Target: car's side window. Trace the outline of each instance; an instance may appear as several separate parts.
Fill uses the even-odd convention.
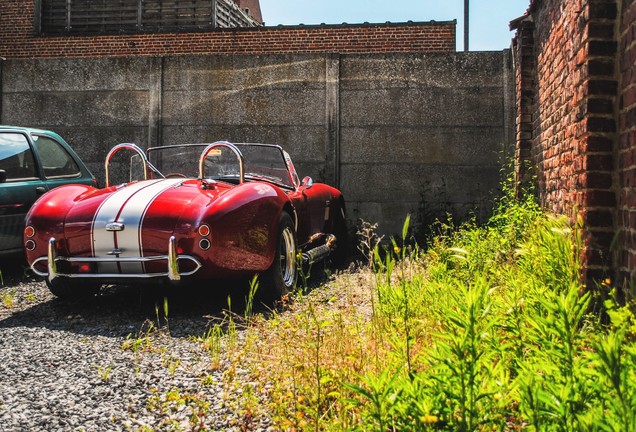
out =
[[[0,133],[0,169],[6,172],[7,181],[12,181],[25,180],[37,178],[37,171],[35,166],[33,154],[25,135],[18,133]]]
[[[45,136],[33,135],[33,139],[44,170],[44,174],[47,178],[66,177],[75,177],[80,175],[80,169],[78,165],[66,150],[58,142],[51,138]]]

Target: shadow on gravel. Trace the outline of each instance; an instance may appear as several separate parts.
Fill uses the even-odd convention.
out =
[[[159,327],[163,327],[168,323],[172,337],[201,336],[212,323],[222,321],[228,308],[227,297],[231,296],[232,308],[241,313],[240,306],[244,301],[239,290],[230,290],[225,286],[215,286],[207,290],[202,288],[174,290],[149,286],[133,286],[131,287],[105,287],[99,295],[80,301],[66,301],[50,296],[45,300],[14,312],[4,320],[0,320],[0,327],[41,327],[72,332],[89,336],[97,335],[115,337],[136,334],[150,322]],[[167,317],[164,311],[166,303],[168,308]],[[46,290],[44,283],[40,282],[42,289]]]
[[[41,327],[91,336],[125,337],[131,334],[135,335],[151,322],[155,325],[164,326],[168,322],[171,337],[201,336],[210,326],[223,322],[229,312],[239,317],[244,315],[249,289],[249,281],[225,280],[215,280],[193,286],[174,287],[139,285],[131,286],[103,287],[99,295],[79,301],[65,301],[52,296],[41,279],[33,276],[23,260],[3,260],[0,264],[3,286],[8,289],[22,285],[25,290],[37,292],[36,298],[42,299],[12,312],[8,317],[0,320],[0,327]],[[313,290],[326,280],[326,273],[319,268],[304,285],[306,292]],[[253,312],[268,315],[275,305],[254,302]],[[166,304],[168,312],[166,320],[165,308]]]

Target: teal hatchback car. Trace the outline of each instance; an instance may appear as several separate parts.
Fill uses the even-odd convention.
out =
[[[23,249],[23,233],[25,216],[32,205],[40,196],[49,190],[61,185],[77,183],[96,186],[97,182],[94,176],[62,137],[51,131],[0,125],[0,256],[17,255],[21,254]]]

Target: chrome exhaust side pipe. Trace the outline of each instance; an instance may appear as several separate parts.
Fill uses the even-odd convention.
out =
[[[336,242],[336,237],[332,234],[328,234],[326,239],[325,244],[309,250],[302,253],[303,263],[310,265],[325,259],[335,248]]]

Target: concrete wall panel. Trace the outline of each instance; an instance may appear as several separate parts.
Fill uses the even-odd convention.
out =
[[[431,193],[439,194],[428,198],[434,202],[468,203],[485,204],[490,197],[490,193],[497,188],[499,176],[495,165],[489,169],[471,166],[448,166],[413,164],[387,164],[361,164],[343,165],[342,170],[343,183],[340,188],[346,196],[357,200],[363,196],[365,201],[390,203],[403,202],[418,202],[422,196]]]
[[[324,125],[325,105],[324,92],[306,90],[301,88],[281,91],[270,89],[209,91],[193,89],[189,91],[168,91],[164,94],[163,121],[165,125],[173,125],[188,124],[193,125],[209,124],[232,125],[289,125],[290,115],[296,124],[311,125]]]
[[[303,88],[324,89],[325,71],[325,60],[323,56],[309,55],[272,55],[270,56],[208,56],[194,57],[190,56],[167,58],[164,63],[164,87],[166,91],[179,91],[196,89],[201,90],[233,90],[241,89],[247,91],[255,90],[264,88],[291,89]]]
[[[3,93],[22,92],[72,91],[119,90],[148,90],[148,74],[155,60],[150,58],[101,58],[97,59],[50,59],[45,61],[37,60],[14,60],[8,61],[3,65],[6,73]]]
[[[465,127],[501,125],[503,116],[502,94],[493,93],[491,88],[442,88],[432,87],[411,89],[404,88],[380,89],[371,91],[357,90],[353,91],[341,90],[342,125],[346,127],[352,125],[419,126],[434,126]],[[364,110],[358,109],[365,106]]]
[[[502,61],[502,52],[470,52],[468,53],[436,54],[396,54],[385,56],[355,55],[348,55],[341,69],[341,82],[347,89],[363,91],[392,88],[440,88],[453,89],[461,87],[490,88],[497,89],[501,87]]]
[[[343,127],[341,131],[341,140],[342,152],[341,159],[343,163],[353,163],[364,161],[375,163],[385,162],[390,163],[414,163],[444,165],[455,165],[492,166],[504,149],[504,134],[500,127],[422,127],[414,126],[410,127],[381,125],[370,127]]]
[[[3,62],[0,122],[53,129],[65,136],[102,181],[104,155],[118,142],[134,142],[141,146],[218,141],[279,143],[291,153],[301,177],[307,175],[342,188],[353,220],[360,218],[379,223],[388,234],[399,230],[407,213],[452,211],[462,215],[475,208],[484,216],[498,187],[500,156],[512,135],[507,119],[509,92],[507,52],[483,53],[415,54],[356,54],[216,55],[145,58],[8,60]]]
[[[16,123],[34,125],[47,125],[51,127],[99,125],[109,127],[130,126],[134,125],[138,126],[148,124],[148,92],[142,91],[125,91],[118,92],[106,91],[70,92],[52,92],[12,93],[5,96],[3,103],[4,108],[3,121],[12,124]]]

